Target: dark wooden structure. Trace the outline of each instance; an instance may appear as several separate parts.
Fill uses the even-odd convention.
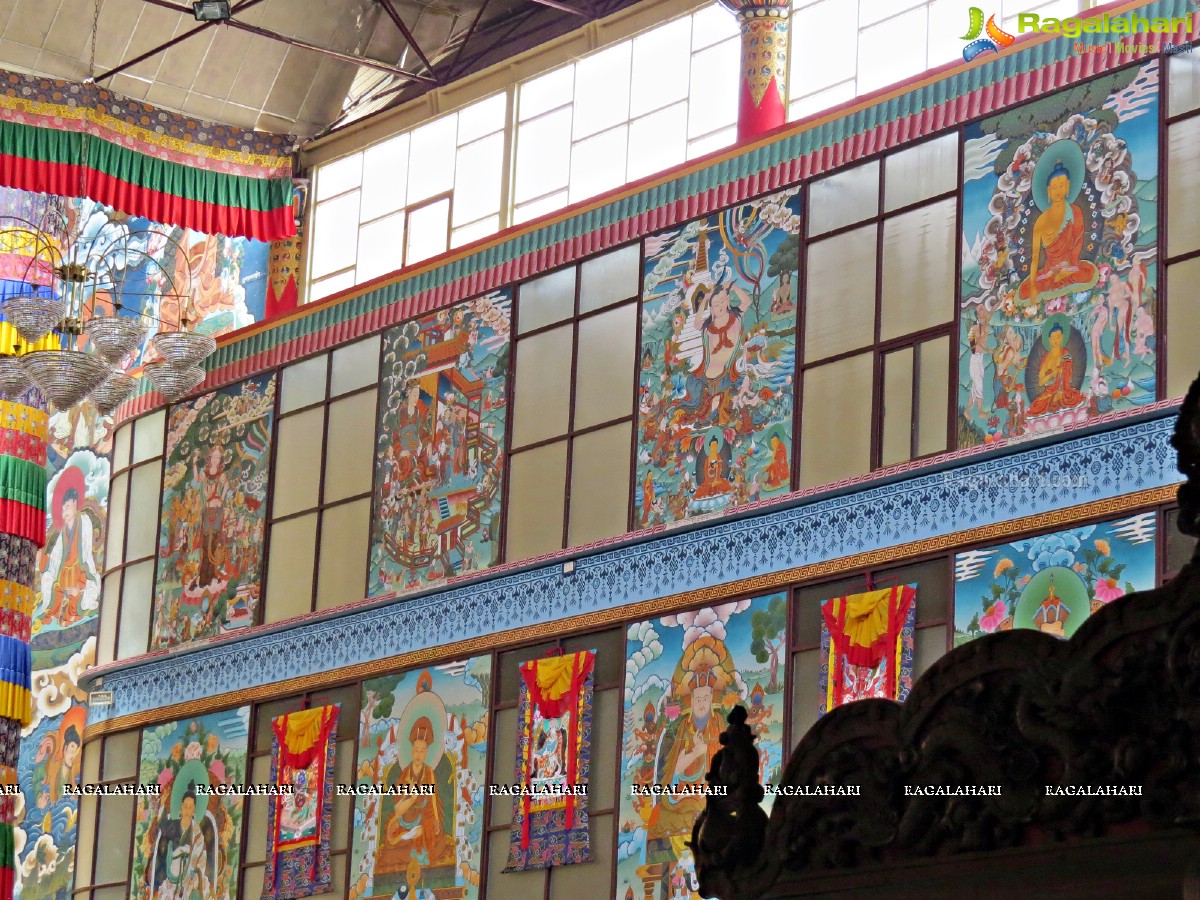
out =
[[[801,740],[783,771],[784,786],[858,786],[859,796],[778,796],[768,820],[758,807],[757,757],[743,711],[735,710],[708,780],[727,787],[726,797],[711,797],[692,837],[703,896],[725,900],[775,900],[818,897],[909,897],[1200,898],[1200,551],[1176,578],[1161,588],[1120,598],[1093,615],[1068,642],[1029,629],[984,636],[950,652],[918,680],[905,704],[871,699],[840,707],[821,719]],[[1180,488],[1180,528],[1200,537],[1200,378],[1189,390],[1172,440],[1186,481]],[[999,796],[970,793],[994,784]],[[943,794],[913,794],[939,785]],[[1122,792],[1096,796],[1104,788]]]

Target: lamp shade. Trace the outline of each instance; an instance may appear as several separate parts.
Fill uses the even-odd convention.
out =
[[[64,300],[56,298],[44,298],[33,296],[19,296],[11,298],[4,303],[0,310],[21,336],[29,344],[35,344],[55,328],[66,314],[66,304]]]
[[[50,401],[60,410],[68,409],[84,399],[107,378],[113,368],[103,360],[86,353],[68,350],[38,350],[20,357],[24,370]]]
[[[0,356],[0,396],[7,398],[13,398],[24,392],[31,384],[30,378],[21,364],[19,357],[8,355]]]
[[[119,371],[112,371],[105,380],[92,391],[90,396],[98,412],[102,415],[107,415],[117,408],[132,392],[137,383],[138,379]]]
[[[100,316],[89,319],[84,326],[84,330],[100,356],[112,365],[117,365],[131,352],[138,347],[146,335],[147,327],[140,317],[124,316]]]
[[[181,368],[161,362],[147,363],[143,368],[143,372],[163,397],[169,401],[175,401],[204,381],[206,372],[200,367]]]
[[[172,366],[181,370],[195,366],[215,350],[217,342],[211,336],[183,331],[157,333],[152,340],[152,344],[163,359]]]

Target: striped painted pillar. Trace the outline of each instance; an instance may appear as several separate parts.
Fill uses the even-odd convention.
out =
[[[31,721],[31,618],[35,602],[34,584],[37,571],[37,552],[45,543],[46,513],[48,414],[38,392],[33,388],[16,401],[0,401],[0,785],[17,785],[21,729]],[[0,900],[12,898],[15,866],[14,823],[15,795],[0,793]]]
[[[739,76],[738,142],[747,141],[784,124],[787,117],[786,107],[790,0],[719,0],[724,6],[735,14],[741,30],[741,64]]]

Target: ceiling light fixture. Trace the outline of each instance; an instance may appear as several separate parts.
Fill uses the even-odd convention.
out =
[[[196,0],[192,4],[194,17],[198,21],[204,22],[228,20],[231,16],[230,3],[226,0]]]

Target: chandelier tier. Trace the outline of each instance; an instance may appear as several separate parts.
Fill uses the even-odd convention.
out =
[[[147,363],[142,371],[164,398],[171,402],[178,399],[201,383],[206,375],[205,369],[199,367],[181,368],[166,362]]]
[[[17,356],[0,356],[0,395],[5,398],[18,396],[29,388],[33,384]]]
[[[141,319],[130,316],[98,316],[90,319],[84,327],[84,332],[96,348],[98,355],[112,365],[117,366],[142,343],[148,330],[147,326]]]
[[[67,310],[67,304],[59,298],[43,298],[31,295],[10,298],[3,306],[3,314],[28,344],[35,344],[54,330],[65,317]]]
[[[68,350],[36,350],[20,357],[21,364],[32,381],[59,410],[66,410],[82,401],[112,373],[112,367],[101,358],[80,351]]]
[[[129,397],[137,384],[137,379],[122,372],[113,370],[106,379],[91,392],[91,399],[100,415],[107,415],[114,411],[123,401]]]
[[[151,342],[160,355],[168,364],[179,369],[187,369],[195,366],[212,353],[216,348],[216,341],[211,336],[185,331],[173,331],[156,334]]]

